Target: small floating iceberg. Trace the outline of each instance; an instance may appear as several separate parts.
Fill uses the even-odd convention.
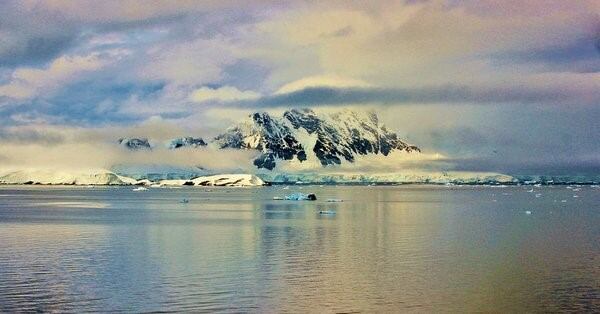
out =
[[[273,200],[284,200],[284,198],[283,197],[275,196],[274,195]]]
[[[131,191],[147,191],[148,189],[144,187],[140,186],[140,187],[135,188]]]
[[[336,213],[335,211],[329,210],[323,210],[319,211],[319,214],[324,215],[335,215]]]
[[[317,199],[315,194],[309,193],[311,194],[298,193],[295,193],[285,196],[285,200],[293,200],[297,201],[308,200],[313,201]]]
[[[530,211],[525,211],[526,216],[527,215],[531,215],[533,213]]]

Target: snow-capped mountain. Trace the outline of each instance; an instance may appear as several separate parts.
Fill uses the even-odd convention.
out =
[[[180,137],[182,138],[177,138],[170,141],[168,148],[172,149],[176,149],[186,147],[192,147],[194,148],[207,146],[207,144],[202,138],[188,137]]]
[[[259,168],[273,169],[276,165],[276,159],[291,160],[295,158],[301,161],[305,161],[307,157],[304,148],[295,135],[294,130],[281,119],[272,118],[268,113],[254,113],[249,119],[229,128],[226,132],[218,136],[214,139],[214,143],[221,148],[254,149],[264,153],[254,160],[254,164]]]
[[[229,128],[223,133],[215,137],[211,143],[219,148],[242,149],[255,150],[261,153],[253,162],[257,168],[273,170],[281,160],[301,162],[315,161],[322,166],[338,165],[344,162],[352,163],[360,155],[380,154],[387,157],[392,151],[421,152],[418,147],[410,145],[398,138],[397,134],[390,131],[380,122],[378,116],[373,112],[357,112],[346,110],[330,114],[318,114],[310,109],[293,109],[284,112],[282,116],[274,116],[265,112],[258,112],[250,115],[243,121]],[[169,140],[166,146],[171,149],[186,147],[202,148],[210,144],[199,137],[182,137]],[[147,138],[122,138],[117,142],[130,150],[153,149]]]
[[[340,164],[344,161],[353,162],[358,155],[379,154],[386,156],[392,151],[397,150],[408,152],[421,152],[418,147],[410,145],[399,139],[396,134],[387,130],[374,112],[361,113],[345,110],[336,113],[319,115],[310,109],[294,109],[285,112],[282,117],[273,117],[265,112],[252,114],[244,121],[230,128],[224,133],[214,138],[214,143],[221,148],[255,149],[263,153],[253,161],[258,168],[274,169],[279,160],[296,160],[302,162],[315,157],[322,166]]]
[[[136,150],[151,149],[150,141],[146,138],[120,138],[118,141],[119,144],[126,148],[130,150]]]

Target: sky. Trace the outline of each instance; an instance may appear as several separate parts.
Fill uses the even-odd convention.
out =
[[[137,134],[161,137],[190,134],[209,138],[251,112],[306,107],[333,110],[344,108],[376,110],[389,128],[427,153],[442,153],[455,170],[494,171],[512,174],[600,174],[600,0],[531,0],[363,1],[178,1],[115,1],[9,0],[0,2],[0,162],[32,154],[31,149],[55,149],[59,155],[66,142],[92,147],[99,141]],[[7,154],[8,149],[21,150],[23,154]]]

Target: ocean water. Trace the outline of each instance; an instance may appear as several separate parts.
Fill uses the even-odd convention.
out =
[[[279,186],[259,188],[203,188],[153,189],[135,193],[131,187],[78,187],[0,186],[0,312],[29,311],[79,312],[84,311],[122,312],[168,311],[211,312],[517,312],[600,311],[600,188],[587,186],[509,187],[380,186],[293,186],[286,190]],[[278,201],[271,198],[294,192],[316,192],[318,201]],[[329,198],[344,200],[336,203],[325,202]],[[323,210],[335,212],[327,215],[319,214]]]

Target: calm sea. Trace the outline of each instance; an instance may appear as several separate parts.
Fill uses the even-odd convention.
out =
[[[600,188],[588,186],[506,187],[391,186],[387,187],[306,186],[250,188],[206,188],[152,189],[135,193],[131,187],[74,187],[0,186],[0,312],[31,311],[79,312],[84,311],[121,312],[165,311],[224,312],[517,312],[600,311]],[[318,201],[276,201],[273,196],[284,196],[293,192],[316,192]],[[332,197],[344,202],[325,202]]]

